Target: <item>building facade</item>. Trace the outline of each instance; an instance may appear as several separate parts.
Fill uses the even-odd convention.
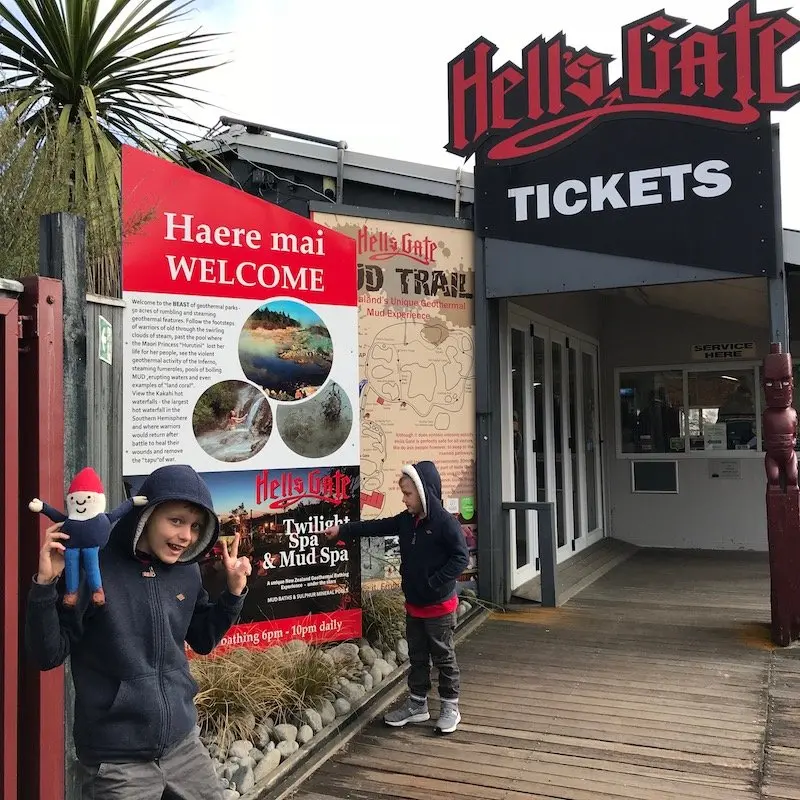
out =
[[[361,470],[387,465],[387,475],[408,458],[450,458],[444,500],[473,536],[480,595],[503,604],[538,580],[549,553],[539,553],[543,507],[552,509],[554,561],[561,565],[609,537],[641,547],[744,550],[767,550],[761,415],[760,364],[772,341],[800,352],[797,305],[800,295],[800,232],[781,228],[776,126],[770,126],[766,101],[753,124],[727,129],[674,116],[626,117],[597,125],[563,145],[500,158],[509,141],[524,142],[536,132],[507,126],[481,131],[480,93],[493,74],[480,40],[451,63],[451,151],[477,157],[475,175],[354,153],[338,145],[283,138],[258,125],[235,123],[204,145],[226,163],[241,188],[363,239],[363,259],[359,261],[363,321],[379,296],[384,311],[401,295],[398,271],[416,288],[411,319],[396,308],[398,324],[438,327],[425,348],[444,347],[447,331],[468,332],[473,352],[457,349],[462,366],[471,359],[471,399],[458,405],[434,395],[412,357],[382,387],[367,354],[386,343],[362,330],[362,381],[373,386],[371,398],[362,403],[362,453],[374,445],[375,411],[392,430],[373,464],[365,454]],[[472,447],[444,452],[438,445],[436,414],[473,439]],[[449,231],[459,242],[460,262],[444,270],[424,249],[427,236],[441,260]],[[412,396],[437,413],[400,416],[379,411],[388,402],[407,403]],[[508,92],[506,115],[523,120],[513,94]],[[461,303],[457,326],[443,309],[449,302]],[[512,502],[544,504],[533,511],[509,507]],[[403,229],[419,244],[403,252]],[[470,482],[456,468],[459,462],[477,476]],[[382,569],[366,554],[376,579]],[[362,509],[372,491],[362,486]],[[391,501],[374,513],[394,510]]]

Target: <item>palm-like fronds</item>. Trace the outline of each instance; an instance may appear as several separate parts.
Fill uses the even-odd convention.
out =
[[[105,15],[99,15],[99,0],[16,0],[16,10],[0,0],[0,107],[4,111],[2,125],[13,126],[19,137],[21,153],[35,153],[39,169],[53,168],[52,179],[65,182],[62,207],[49,209],[76,211],[87,216],[91,251],[116,273],[119,245],[120,145],[125,142],[173,159],[187,155],[186,143],[198,128],[180,107],[188,101],[204,104],[186,81],[218,65],[207,49],[215,34],[177,31],[185,22],[193,4],[186,0],[115,0]],[[94,291],[117,293],[104,281],[96,282],[88,281]]]

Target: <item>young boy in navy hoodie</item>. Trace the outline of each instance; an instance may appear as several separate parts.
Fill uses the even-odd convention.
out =
[[[406,599],[406,633],[409,649],[410,669],[408,679],[410,695],[404,706],[386,715],[383,719],[388,726],[402,727],[409,723],[425,722],[430,719],[427,697],[431,688],[430,661],[439,672],[438,690],[442,705],[436,728],[437,733],[446,734],[454,732],[461,720],[458,703],[460,683],[460,675],[453,644],[457,607],[456,580],[468,564],[468,550],[462,530],[456,519],[444,509],[441,497],[441,479],[433,462],[423,461],[403,468],[399,484],[407,510],[393,517],[332,527],[325,532],[328,539],[342,538],[399,536],[401,563],[401,586]]]
[[[153,471],[140,488],[148,503],[127,513],[117,524],[99,558],[107,603],[100,607],[91,605],[89,587],[82,585],[75,608],[63,604],[64,535],[58,524],[49,528],[27,601],[26,647],[41,671],[56,668],[70,656],[75,693],[74,739],[82,774],[83,797],[95,800],[220,800],[223,796],[208,753],[197,736],[194,697],[198,688],[190,674],[184,643],[200,654],[210,653],[237,619],[243,606],[250,561],[238,557],[238,536],[223,558],[228,587],[213,604],[202,586],[198,560],[212,548],[219,537],[219,524],[206,483],[190,466],[168,466]]]

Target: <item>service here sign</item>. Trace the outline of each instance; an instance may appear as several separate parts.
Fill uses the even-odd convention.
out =
[[[755,359],[758,355],[755,342],[724,342],[721,343],[696,344],[692,346],[691,354],[692,360],[712,362],[723,361],[743,361]]]

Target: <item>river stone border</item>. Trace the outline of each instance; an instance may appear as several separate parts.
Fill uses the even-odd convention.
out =
[[[326,723],[319,712],[305,711],[304,725],[261,726],[261,742],[234,742],[228,750],[224,764],[216,759],[221,755],[213,746],[209,748],[222,783],[224,800],[283,800],[291,794],[336,752],[368,724],[403,695],[406,690],[405,679],[409,666],[406,658],[386,669],[383,663],[378,663],[377,668],[387,674],[379,683],[359,697],[347,703],[349,710]],[[458,644],[484,622],[488,615],[485,610],[462,601],[459,609],[461,613],[455,632],[455,640]],[[357,642],[341,643],[348,646],[342,652],[352,652],[357,646],[363,664],[365,643],[363,639]],[[390,662],[375,652],[374,646],[369,645],[376,657],[376,662]],[[395,647],[402,652],[405,641],[401,639]],[[256,774],[267,770],[267,774],[255,781]],[[259,769],[261,761],[267,762]],[[265,749],[256,748],[259,743]]]

